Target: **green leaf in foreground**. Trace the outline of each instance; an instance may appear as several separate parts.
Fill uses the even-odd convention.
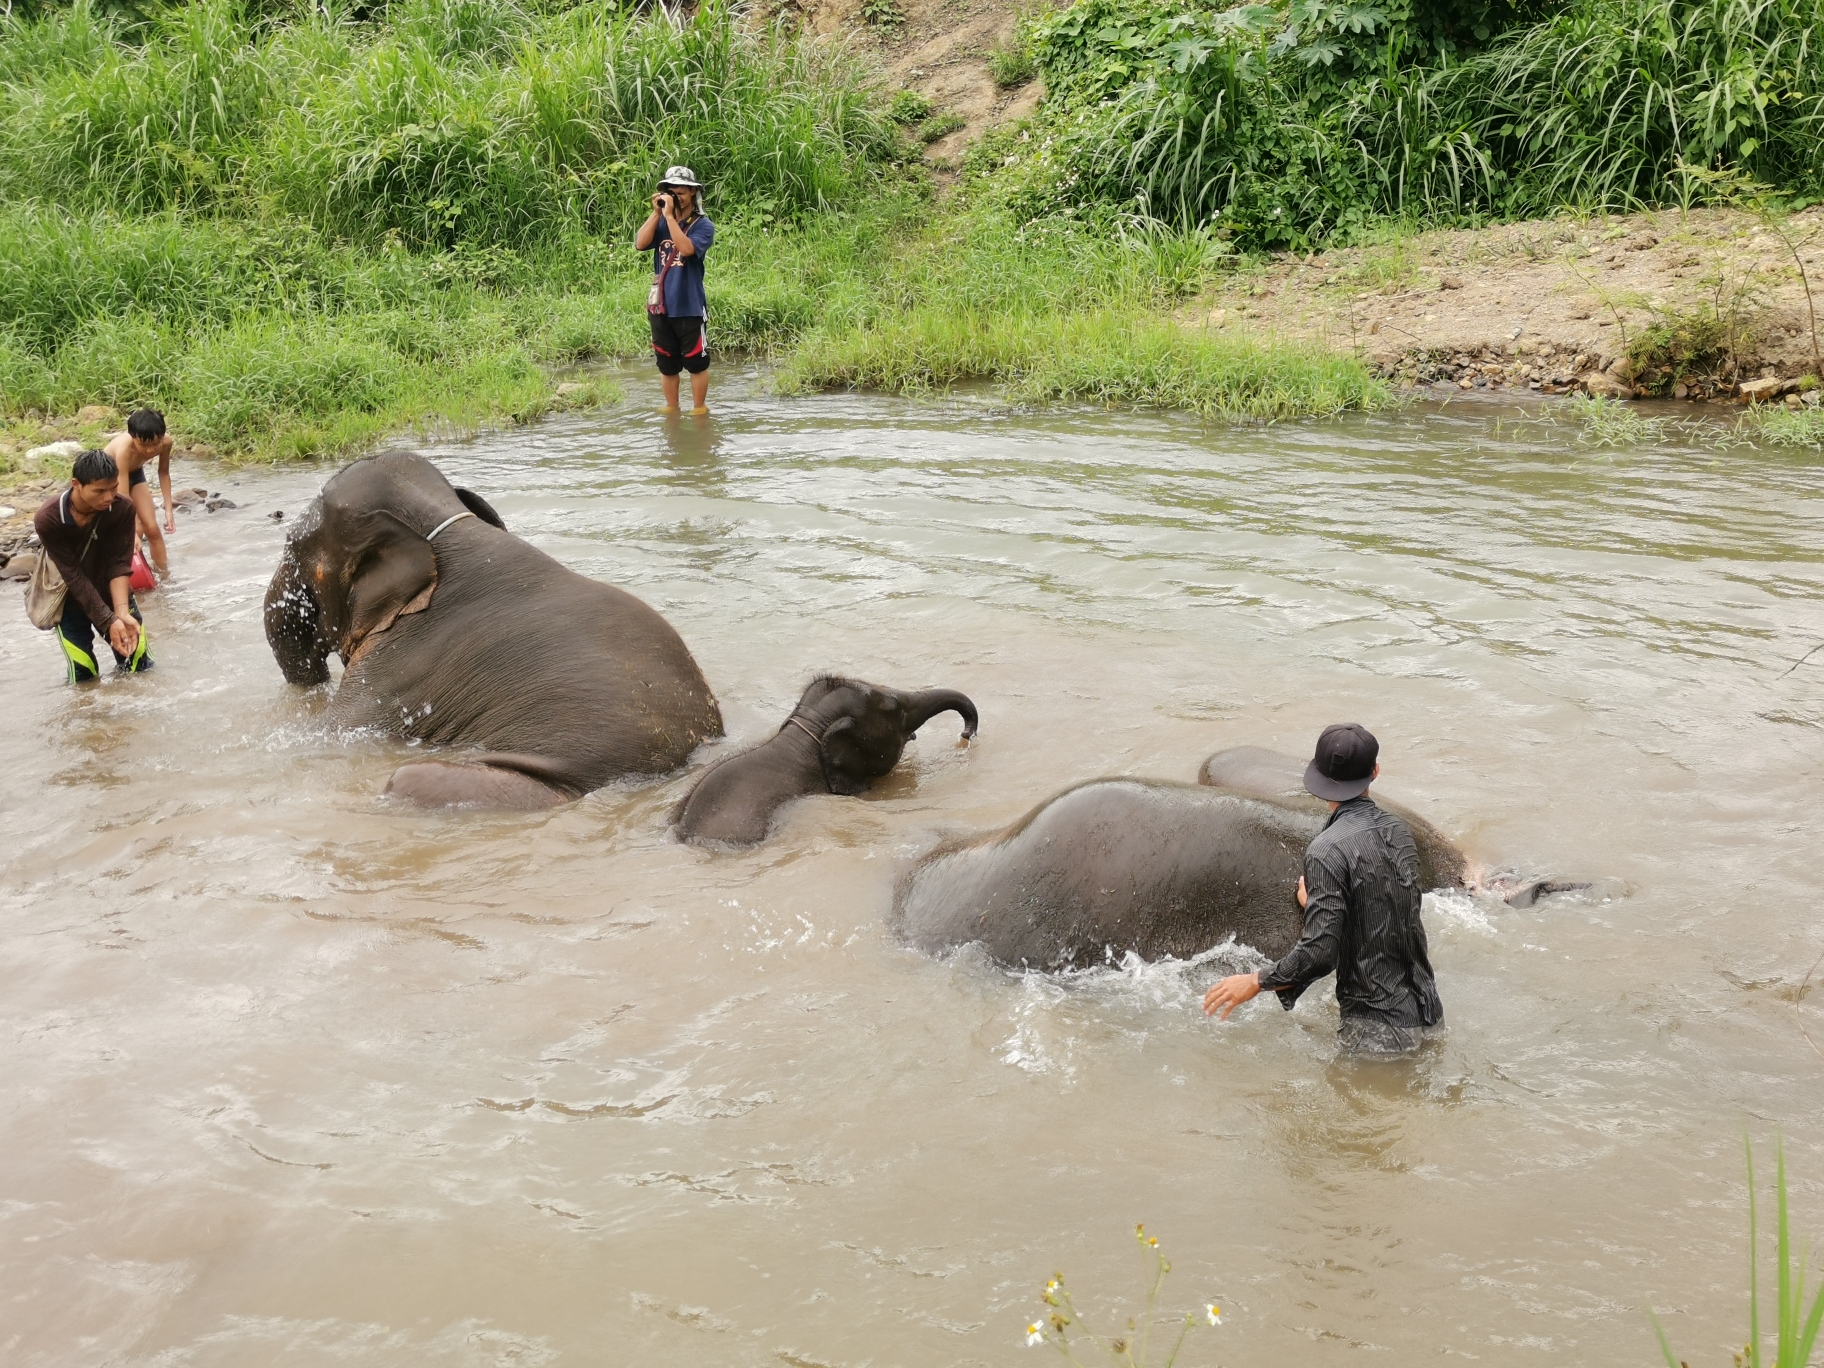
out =
[[[1749,1337],[1738,1363],[1745,1361],[1748,1368],[1809,1368],[1813,1348],[1824,1320],[1824,1285],[1820,1285],[1807,1308],[1805,1301],[1806,1259],[1802,1252],[1795,1259],[1790,1236],[1786,1175],[1782,1142],[1776,1144],[1776,1288],[1774,1357],[1768,1361],[1762,1354],[1759,1241],[1752,1143],[1745,1139],[1749,1210]],[[1658,1341],[1669,1368],[1683,1368],[1657,1318],[1649,1311]]]

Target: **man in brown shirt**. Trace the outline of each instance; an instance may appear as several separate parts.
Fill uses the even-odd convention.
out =
[[[138,673],[153,667],[139,610],[131,592],[130,579],[137,515],[133,502],[117,493],[119,470],[114,460],[101,450],[88,450],[76,457],[69,488],[43,505],[34,517],[34,527],[43,548],[63,577],[66,589],[63,617],[55,630],[74,683],[98,678],[93,637],[98,630],[111,647],[119,669]]]

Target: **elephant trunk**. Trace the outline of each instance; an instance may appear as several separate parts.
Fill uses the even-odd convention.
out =
[[[264,604],[264,622],[267,639],[286,681],[301,685],[321,684],[328,680],[327,651],[320,643],[319,626],[321,611],[316,594],[304,576],[293,551],[288,547],[271,582]]]
[[[947,689],[927,689],[911,696],[907,736],[913,734],[932,717],[943,711],[955,711],[962,717],[964,724],[962,736],[965,740],[976,735],[978,723],[977,710],[971,699],[959,691]]]

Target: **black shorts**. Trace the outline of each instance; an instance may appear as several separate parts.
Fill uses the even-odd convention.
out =
[[[663,375],[676,376],[681,370],[696,374],[707,369],[710,359],[703,331],[704,318],[700,316],[673,317],[661,314],[649,314],[653,348],[658,368]]]
[[[147,478],[144,467],[140,466],[130,472],[128,479],[128,486],[129,490],[134,486],[146,484]]]

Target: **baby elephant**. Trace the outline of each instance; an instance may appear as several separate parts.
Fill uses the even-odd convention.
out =
[[[712,766],[672,816],[682,840],[746,845],[765,839],[775,810],[794,798],[816,793],[859,795],[894,768],[906,744],[923,724],[939,712],[954,711],[963,718],[963,740],[975,736],[978,720],[976,708],[968,696],[954,690],[932,689],[911,693],[836,676],[822,676],[811,683],[774,738]]]

